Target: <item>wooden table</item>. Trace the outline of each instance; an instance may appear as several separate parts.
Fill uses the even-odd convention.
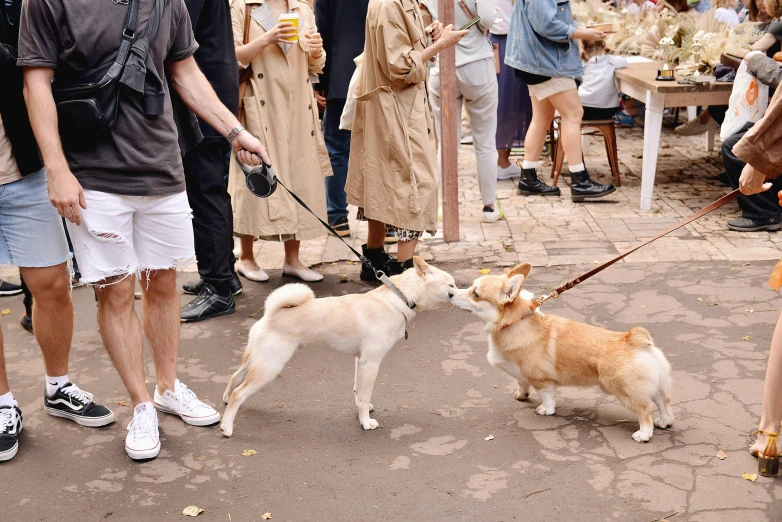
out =
[[[669,82],[655,80],[660,64],[652,63],[630,63],[626,68],[617,70],[615,74],[619,91],[646,104],[642,177],[640,210],[650,210],[653,192],[662,126],[663,112],[665,108],[703,106],[728,105],[733,83],[716,82],[708,85],[681,85],[677,81]],[[713,138],[715,130],[714,122],[710,122],[710,129],[707,138],[707,148],[713,148]]]

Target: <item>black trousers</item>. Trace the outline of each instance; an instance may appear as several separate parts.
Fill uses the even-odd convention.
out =
[[[782,213],[777,194],[782,188],[782,176],[772,180],[772,188],[767,191],[750,196],[740,195],[737,200],[742,212],[742,217],[753,219],[761,219],[779,217]],[[733,189],[737,189],[739,185],[739,179],[745,164],[733,154],[732,149],[752,126],[751,122],[740,131],[724,141],[722,147],[722,155],[727,174]]]
[[[193,225],[195,249],[199,274],[205,281],[213,286],[218,294],[225,296],[230,294],[229,282],[235,275],[234,269],[235,259],[233,252],[233,221],[231,201],[227,191],[227,183],[225,158],[231,147],[224,138],[206,137],[201,143],[189,151],[183,158],[187,194],[193,214]]]

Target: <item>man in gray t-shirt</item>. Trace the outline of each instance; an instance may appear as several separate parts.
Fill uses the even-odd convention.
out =
[[[254,152],[270,163],[261,142],[244,130],[230,110],[223,106],[192,57],[197,48],[184,0],[169,0],[164,7],[157,34],[148,47],[146,80],[155,75],[162,79],[162,109],[151,115],[146,93],[123,89],[115,128],[88,145],[61,144],[51,84],[52,78],[69,77],[115,60],[131,2],[107,0],[26,0],[21,19],[18,64],[25,67],[25,92],[30,118],[49,176],[49,198],[60,214],[66,218],[84,283],[96,284],[101,337],[134,403],[134,414],[125,443],[127,454],[136,460],[156,457],[160,450],[156,409],[179,416],[188,424],[201,426],[217,423],[221,416],[177,379],[176,368],[179,340],[179,300],[175,285],[175,269],[194,261],[191,215],[186,194],[177,131],[165,76],[167,71],[174,89],[189,108],[230,141],[241,162],[258,165]],[[142,352],[142,330],[134,309],[135,278],[141,278],[144,331],[150,343],[156,364],[157,384],[152,400],[144,384]],[[134,35],[142,36],[157,0],[139,0],[139,24]]]

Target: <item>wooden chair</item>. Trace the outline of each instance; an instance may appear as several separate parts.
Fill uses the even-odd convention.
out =
[[[613,120],[596,120],[588,121],[584,120],[581,126],[582,129],[594,129],[603,136],[607,154],[612,173],[617,187],[621,186],[617,148],[617,143],[615,129],[615,124]],[[564,159],[564,150],[557,137],[556,145],[552,147],[553,166],[552,171],[553,185],[556,186],[563,167]],[[561,122],[557,120],[557,135],[561,126]],[[551,134],[554,135],[554,127],[552,123]]]

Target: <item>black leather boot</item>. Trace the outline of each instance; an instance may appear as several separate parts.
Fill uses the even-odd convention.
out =
[[[406,270],[414,267],[414,264],[412,258],[404,262],[399,262],[395,260],[389,261],[388,266],[388,270],[385,275],[391,276],[400,274]]]
[[[546,185],[538,176],[537,169],[533,168],[528,169],[522,169],[522,171],[518,186],[517,195],[524,195],[559,196],[561,193],[559,188]]]
[[[362,247],[362,253],[376,270],[380,270],[388,275],[388,264],[391,260],[391,258],[385,251],[383,246],[375,249],[368,249],[365,243]],[[378,281],[373,270],[372,270],[363,263],[360,274],[360,279],[363,281]]]
[[[571,172],[571,198],[573,202],[581,202],[588,198],[596,198],[603,197],[614,192],[616,189],[613,184],[598,184],[591,180],[586,170],[578,172]]]

